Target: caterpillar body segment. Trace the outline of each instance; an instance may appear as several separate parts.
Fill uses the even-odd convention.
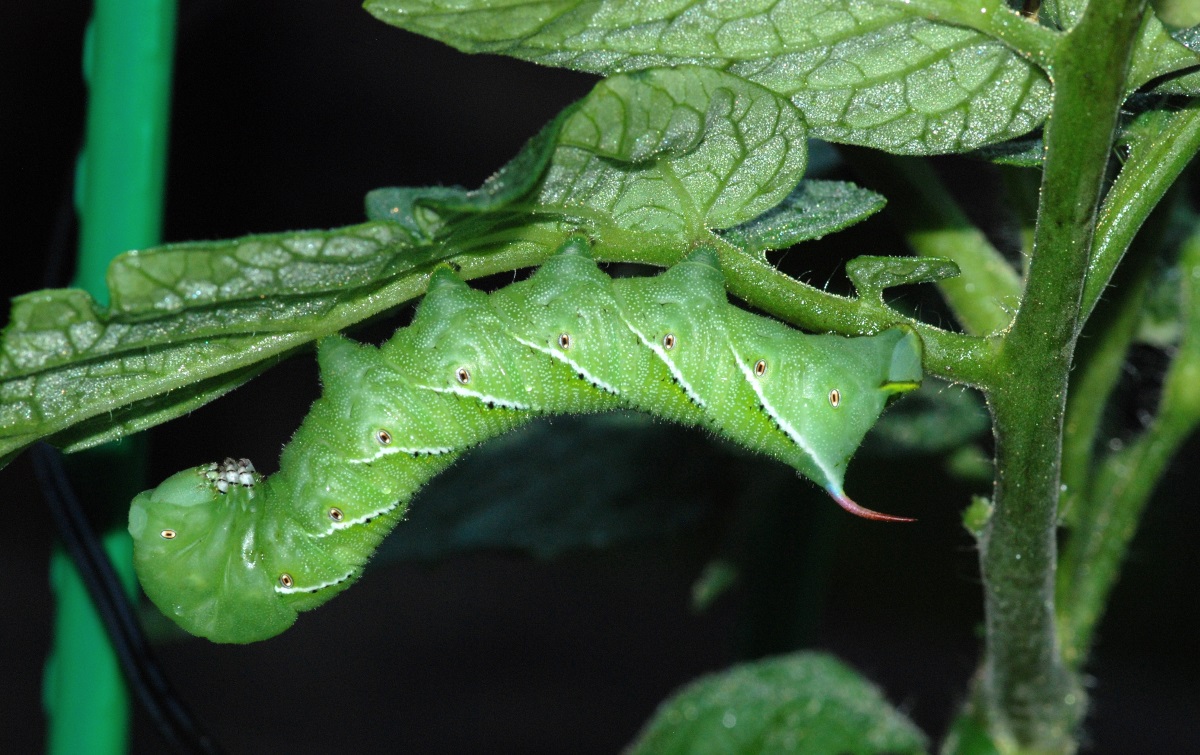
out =
[[[898,519],[864,509],[845,496],[842,484],[848,460],[891,396],[920,384],[921,343],[913,331],[897,327],[866,339],[808,335],[729,304],[715,255],[704,249],[654,278],[611,279],[597,267],[584,240],[573,237],[529,279],[488,294],[472,289],[444,267],[435,271],[414,321],[378,348],[337,336],[322,340],[317,351],[324,392],[282,453],[279,472],[265,479],[238,466],[227,474],[236,484],[215,485],[211,464],[179,473],[134,499],[129,518],[138,575],[149,597],[185,630],[219,642],[250,642],[274,636],[292,624],[298,612],[319,606],[352,584],[379,543],[403,516],[414,493],[468,449],[542,415],[633,409],[710,431],[788,464],[826,489],[845,509],[867,518]]]

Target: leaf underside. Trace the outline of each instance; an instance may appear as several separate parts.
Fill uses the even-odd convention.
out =
[[[879,689],[834,657],[817,653],[799,653],[738,666],[703,678],[691,684],[664,702],[630,749],[627,755],[717,755],[754,755],[771,752],[845,753],[849,755],[876,755],[880,753],[925,753],[925,738],[919,730],[884,699]]]
[[[964,151],[1022,135],[1042,124],[1049,110],[1051,87],[1043,72],[1002,43],[976,30],[926,20],[901,3],[866,3],[855,0],[782,0],[738,3],[686,0],[649,4],[603,1],[558,0],[495,3],[490,0],[369,0],[364,7],[381,20],[471,53],[498,53],[539,63],[609,76],[655,68],[696,65],[723,70],[792,100],[817,138],[910,154],[933,154]]]

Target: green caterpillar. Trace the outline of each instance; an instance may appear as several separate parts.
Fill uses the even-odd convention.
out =
[[[320,341],[318,357],[324,392],[282,453],[279,472],[264,480],[246,459],[182,471],[133,499],[129,518],[137,572],[148,597],[186,630],[217,642],[252,642],[276,635],[294,623],[297,613],[321,605],[354,582],[379,542],[404,515],[413,494],[465,450],[541,415],[635,408],[683,425],[699,426],[787,463],[822,486],[849,512],[872,519],[901,520],[859,507],[842,492],[845,465],[892,395],[915,388],[921,380],[921,342],[910,329],[896,328],[865,338],[807,335],[729,304],[714,253],[703,249],[655,278],[611,279],[597,267],[585,239],[572,238],[529,279],[489,294],[472,289],[445,267],[435,270],[414,321],[378,348],[336,336]]]

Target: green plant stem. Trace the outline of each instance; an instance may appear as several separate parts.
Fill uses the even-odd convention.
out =
[[[698,243],[709,244],[717,250],[729,292],[757,308],[792,324],[818,332],[833,332],[849,335],[871,335],[901,322],[915,328],[925,344],[925,369],[932,374],[960,383],[980,387],[993,373],[992,364],[998,340],[943,330],[907,317],[865,297],[852,298],[836,295],[790,278],[768,263],[762,255],[750,255],[713,234],[705,234]],[[554,231],[538,231],[537,244],[514,244],[513,248],[498,254],[462,255],[453,258],[464,280],[543,264],[548,255],[565,237],[565,227]],[[634,238],[628,243],[612,242],[596,248],[597,258],[607,262],[633,262],[667,267],[678,263],[689,251],[676,243],[649,245]],[[400,283],[386,286],[367,303],[373,313],[402,303],[423,293],[424,279],[407,278]],[[358,310],[344,320],[353,324],[367,315]],[[303,344],[303,336],[291,348]]]
[[[1085,662],[1098,623],[1144,509],[1159,480],[1174,455],[1200,423],[1200,234],[1192,236],[1184,245],[1180,263],[1184,336],[1166,377],[1157,417],[1140,437],[1120,451],[1110,454],[1104,461],[1079,510],[1064,551],[1058,585],[1058,616],[1066,661],[1078,669]]]
[[[1144,0],[1113,0],[1090,3],[1082,19],[1061,41],[1054,60],[1055,98],[1045,135],[1046,155],[1038,220],[1025,295],[1011,331],[1004,340],[994,384],[988,392],[996,440],[995,510],[978,541],[985,592],[986,653],[976,692],[991,735],[1003,751],[1055,754],[1072,751],[1083,696],[1061,659],[1054,620],[1055,529],[1060,480],[1061,443],[1069,372],[1079,328],[1084,279],[1091,252],[1098,205],[1135,37],[1145,6]]]
[[[729,291],[753,306],[791,323],[819,332],[833,332],[849,335],[862,335],[876,333],[894,324],[903,323],[915,328],[925,344],[924,364],[926,371],[949,380],[975,386],[981,385],[995,372],[992,368],[997,341],[943,330],[908,318],[888,308],[881,302],[871,301],[865,297],[851,298],[834,295],[792,279],[781,273],[764,260],[748,255],[723,242],[716,244]]]
[[[768,263],[763,255],[750,255],[713,234],[706,233],[695,243],[711,245],[717,250],[729,292],[761,310],[790,323],[814,331],[858,335],[873,334],[901,322],[917,329],[925,345],[925,368],[930,374],[977,387],[992,374],[991,366],[998,341],[944,330],[913,320],[865,297],[853,298],[836,295],[790,278]],[[543,264],[549,253],[563,241],[568,230],[565,225],[555,230],[533,227],[523,230],[520,237],[537,243],[517,243],[504,252],[453,257],[461,276],[466,280]],[[633,262],[668,267],[681,261],[688,251],[672,239],[656,246],[632,235],[626,244],[619,236],[610,233],[605,244],[594,249],[599,259],[608,262]],[[385,287],[367,303],[373,312],[398,305],[423,293],[424,279],[409,279]],[[344,318],[349,324],[367,316],[362,310]]]
[[[976,0],[972,3],[961,0],[890,0],[909,9],[914,8],[928,18],[975,29],[1000,40],[1017,52],[1047,70],[1052,64],[1059,34],[1007,7],[1005,0]]]
[[[866,184],[887,197],[889,215],[900,227],[907,241],[918,256],[945,258],[956,263],[962,273],[957,277],[938,282],[938,286],[959,322],[968,333],[982,335],[1000,332],[1009,327],[1020,300],[1022,282],[1014,269],[961,210],[926,159],[894,156],[875,150],[842,148],[842,153],[861,170]]]

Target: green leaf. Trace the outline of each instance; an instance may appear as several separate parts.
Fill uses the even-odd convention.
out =
[[[453,259],[467,278],[538,263],[581,226],[595,239],[598,251],[636,249],[641,261],[672,264],[693,240],[757,216],[783,199],[803,176],[807,141],[801,118],[789,102],[760,87],[716,70],[681,68],[611,78],[545,128],[521,153],[476,191],[448,188],[383,190],[368,197],[368,209],[378,220],[349,228],[255,236],[228,241],[179,244],[121,255],[109,269],[110,307],[102,310],[84,291],[41,291],[16,300],[0,349],[0,458],[44,437],[77,449],[177,417],[236,386],[288,352],[412,299],[423,291],[427,271],[438,261]]]
[[[901,154],[936,154],[965,151],[1025,134],[1040,125],[1048,114],[1052,87],[1039,69],[1000,43],[967,29],[912,18],[876,28],[863,24],[855,35],[816,49],[790,52],[770,60],[734,64],[729,70],[791,98],[805,116],[814,136],[831,141],[861,145]]]
[[[1194,96],[1200,95],[1200,71],[1192,71],[1179,76],[1166,79],[1163,83],[1155,87],[1153,91],[1160,94]]]
[[[129,404],[114,407],[112,411],[86,420],[48,438],[49,442],[71,453],[125,437],[188,413],[242,385],[275,364],[278,359],[268,359],[237,370],[218,374],[214,377],[190,385],[186,388],[157,395]]]
[[[46,370],[87,362],[93,375],[106,375],[105,359],[124,353],[133,354],[145,365],[164,362],[163,353],[154,350],[166,343],[195,342],[294,330],[297,325],[318,322],[339,307],[339,292],[370,284],[391,273],[430,262],[435,255],[408,252],[410,237],[394,224],[372,223],[330,231],[306,231],[213,242],[178,244],[125,254],[114,261],[108,272],[111,306],[103,310],[83,291],[71,289],[39,291],[16,298],[0,347],[0,378],[7,380],[44,374]],[[162,366],[189,371],[188,364]],[[237,342],[236,349],[247,348],[250,342]]]
[[[601,246],[608,240],[628,246],[652,244],[679,249],[689,241],[703,238],[708,229],[722,229],[750,220],[782,201],[804,175],[807,150],[806,132],[800,115],[789,102],[765,89],[719,71],[688,66],[613,77],[598,84],[589,95],[563,113],[481,189],[380,189],[368,195],[367,210],[372,217],[393,220],[429,238],[467,250],[473,239],[491,239],[504,234],[496,228],[483,232],[483,224],[528,222],[530,216],[552,218],[589,229]],[[461,220],[472,213],[480,217],[474,225],[456,224],[457,236],[448,235],[444,227],[449,219]],[[527,179],[537,169],[536,181]]]
[[[819,239],[857,223],[881,210],[886,203],[884,196],[846,182],[805,180],[778,205],[756,218],[729,229],[723,234],[726,240],[754,253],[783,249],[804,241]]]
[[[1152,80],[1171,73],[1200,65],[1200,56],[1182,42],[1172,37],[1157,17],[1152,13],[1147,13],[1144,18],[1142,27],[1134,50],[1128,82],[1128,91],[1134,91]]]
[[[1019,136],[1038,126],[1048,114],[1051,86],[1042,71],[1003,43],[974,29],[919,18],[919,10],[901,3],[848,0],[781,0],[735,3],[716,0],[674,0],[650,4],[604,0],[586,4],[573,0],[547,0],[538,3],[485,0],[369,0],[364,7],[383,21],[445,42],[465,52],[501,53],[544,64],[609,75],[653,68],[699,65],[734,73],[793,100],[817,137],[915,155],[962,151]]]
[[[1039,16],[1056,28],[1067,29],[1073,26],[1078,20],[1083,11],[1087,0],[1043,0],[1040,7]]]
[[[562,123],[574,110],[568,108],[539,131],[512,160],[485,181],[479,189],[470,190],[460,187],[399,187],[378,189],[368,194],[365,203],[366,216],[373,220],[388,220],[400,224],[420,239],[432,241],[446,224],[449,217],[484,213],[498,210],[530,193],[542,176],[557,146]]]
[[[925,753],[925,737],[911,722],[887,703],[879,689],[832,656],[814,653],[799,653],[743,665],[697,680],[664,703],[628,751],[629,755],[702,755],[711,754],[732,755],[791,752],[878,755],[882,753]]]
[[[1152,90],[1156,92],[1164,94],[1177,94],[1193,96],[1200,95],[1200,71],[1194,70],[1167,79]],[[1194,54],[1200,53],[1200,26],[1195,26],[1175,31],[1171,35],[1175,41],[1184,46]]]
[[[973,496],[971,502],[963,512],[963,526],[977,540],[981,539],[985,533],[986,527],[994,512],[994,506],[989,498],[981,496]],[[969,718],[964,724],[969,723]]]
[[[697,238],[704,229],[723,229],[749,220],[779,203],[802,178],[806,162],[806,131],[798,111],[786,100],[761,87],[719,71],[688,66],[613,77],[600,83],[564,121],[557,149],[542,182],[526,204],[532,209],[590,218],[598,216],[622,229],[670,235],[676,238]]]
[[[441,245],[413,246],[411,234],[397,224],[378,222],[329,231],[305,231],[214,242],[180,244],[125,254],[109,270],[111,307],[99,308],[87,293],[71,289],[35,292],[15,299],[8,324],[0,337],[0,459],[9,457],[44,436],[75,450],[157,424],[191,410],[244,382],[287,353],[409,300],[423,291],[428,270],[439,260],[454,256],[455,249]],[[516,251],[462,261],[464,275],[471,277],[529,264],[518,228],[507,237]]]
[[[220,306],[220,313],[203,333],[226,335],[239,324],[252,323],[257,331],[271,308],[279,305],[263,304],[264,298],[286,293],[294,297],[331,292],[370,284],[387,275],[397,264],[396,249],[414,247],[414,239],[403,229],[391,223],[370,223],[329,231],[311,231],[247,237],[225,241],[172,244],[146,252],[133,251],[116,258],[108,269],[111,314],[130,320]],[[332,300],[317,302],[308,301],[301,312],[288,311],[288,318],[320,316],[336,305]],[[432,260],[431,256],[421,260],[410,254],[400,264],[407,266]],[[270,311],[271,319],[281,319]]]
[[[1040,168],[1044,159],[1044,143],[1040,136],[1021,138],[991,145],[987,145],[974,152],[972,156],[999,164],[1025,168]]]
[[[881,299],[884,289],[903,285],[934,282],[959,276],[959,267],[953,261],[932,257],[859,256],[846,263],[846,272],[861,298]]]

